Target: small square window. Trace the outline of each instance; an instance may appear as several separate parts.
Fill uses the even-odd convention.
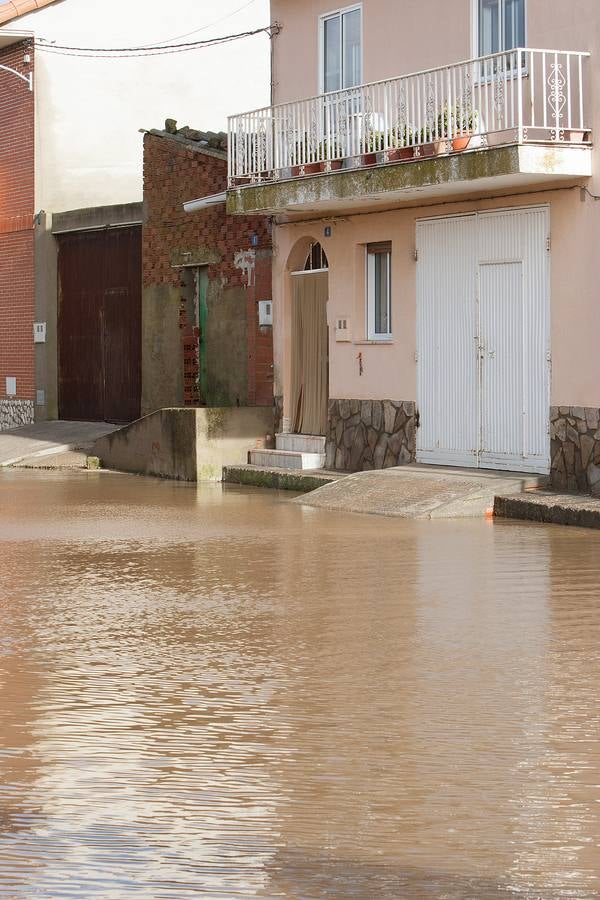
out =
[[[367,245],[367,332],[369,340],[389,340],[392,336],[391,305],[391,244],[387,243]]]

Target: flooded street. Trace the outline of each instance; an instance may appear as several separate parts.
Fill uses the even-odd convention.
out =
[[[101,473],[60,475],[0,472],[0,896],[110,898],[249,897],[330,898],[588,898],[600,896],[600,532],[483,520],[419,522],[326,512],[303,507],[282,494],[254,489],[195,486]]]

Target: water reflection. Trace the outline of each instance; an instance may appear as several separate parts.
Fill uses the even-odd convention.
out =
[[[199,487],[96,473],[64,476],[0,473],[0,895],[15,897],[238,896],[285,897],[600,897],[600,704],[600,535],[593,532],[483,521],[415,523],[320,512],[266,491]]]

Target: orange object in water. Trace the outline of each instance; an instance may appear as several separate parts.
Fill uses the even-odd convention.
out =
[[[494,508],[490,507],[485,510],[485,517],[488,518],[493,518],[494,516]]]

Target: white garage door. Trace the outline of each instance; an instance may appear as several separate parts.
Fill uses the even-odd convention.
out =
[[[549,255],[548,251],[549,219],[547,208],[513,210],[418,222],[417,227],[418,270],[417,295],[418,404],[420,420],[417,442],[417,460],[423,462],[537,472],[549,471]]]

